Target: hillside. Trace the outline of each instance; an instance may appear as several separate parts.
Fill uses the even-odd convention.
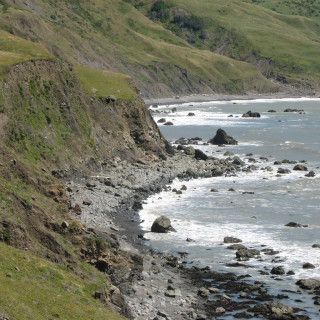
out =
[[[302,16],[320,18],[320,0],[243,0],[243,1],[254,4],[263,6],[267,8],[282,14],[291,15],[298,15]]]
[[[116,0],[74,1],[55,1],[33,0],[26,3],[20,0],[13,1],[6,0],[7,5],[2,10],[0,17],[0,27],[9,33],[42,45],[49,52],[53,55],[73,63],[125,73],[130,75],[144,97],[148,97],[207,92],[244,93],[249,91],[266,92],[277,90],[277,86],[267,80],[251,65],[216,54],[206,50],[200,50],[194,47],[184,40],[146,17],[128,2]]]
[[[246,1],[232,0],[227,2],[220,0],[214,1],[204,0],[200,1],[182,0],[160,1],[145,1],[140,9],[148,16],[190,43],[191,45],[230,57],[237,60],[245,61],[257,67],[266,78],[273,79],[286,85],[291,85],[313,91],[319,89],[320,71],[320,66],[318,58],[318,53],[320,49],[320,25],[317,19],[291,15],[299,12],[308,16],[316,16],[318,1],[313,6],[307,1],[278,1],[276,6],[282,14],[266,9],[263,5],[271,8],[277,1]]]

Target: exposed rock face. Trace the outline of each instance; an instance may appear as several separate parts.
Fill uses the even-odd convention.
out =
[[[169,218],[165,216],[161,216],[155,220],[151,228],[151,232],[158,233],[167,233],[171,231],[175,231],[175,229],[171,226],[171,222]]]
[[[227,134],[223,129],[218,129],[214,138],[210,140],[209,141],[210,144],[219,145],[224,145],[222,144],[229,145],[237,145],[238,143],[234,138],[228,135]]]
[[[247,112],[241,116],[247,118],[249,117],[254,118],[259,118],[261,117],[260,113],[256,112],[249,111]]]

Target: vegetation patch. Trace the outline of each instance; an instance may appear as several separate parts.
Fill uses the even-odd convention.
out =
[[[92,297],[95,291],[104,291],[107,289],[104,284],[106,281],[102,274],[90,267],[91,277],[89,281],[85,276],[80,277],[76,275],[66,267],[56,265],[45,260],[36,257],[27,252],[12,248],[0,242],[0,311],[12,319],[21,320],[63,319],[86,320],[90,319],[99,320],[120,320],[124,318],[106,309],[104,305]]]
[[[77,65],[75,69],[78,76],[80,80],[82,85],[86,91],[88,95],[98,97],[102,97],[113,96],[120,99],[132,101],[137,97],[137,93],[130,82],[131,81],[129,76],[119,73],[103,70],[96,69],[84,66]]]

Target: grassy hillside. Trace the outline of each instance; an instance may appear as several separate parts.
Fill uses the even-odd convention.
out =
[[[65,267],[57,265],[40,258],[33,256],[26,252],[12,248],[0,242],[0,314],[11,319],[22,320],[63,319],[86,320],[120,320],[124,318],[106,309],[104,305],[99,301],[94,299],[92,295],[95,291],[103,291],[107,290],[103,284],[105,282],[104,277],[92,268],[87,268],[86,273],[91,272],[90,281],[84,273],[82,277],[76,275]]]
[[[246,1],[234,0],[227,1],[219,0],[214,1],[206,0],[197,1],[187,0],[160,1],[145,1],[142,11],[153,20],[157,21],[176,34],[198,48],[206,49],[229,56],[235,59],[246,61],[256,66],[266,77],[275,79],[283,83],[293,84],[298,86],[319,88],[320,80],[320,66],[318,56],[320,48],[320,24],[315,20],[303,16],[282,15],[258,5]],[[303,7],[307,12],[311,7],[307,2],[300,1],[300,11]],[[278,2],[284,5],[284,0]],[[290,7],[295,7],[292,1]],[[286,13],[290,11],[288,5]],[[312,8],[316,9],[317,3]],[[263,1],[269,3],[273,1]]]
[[[276,12],[288,15],[299,15],[309,17],[320,17],[320,0],[243,0],[243,1],[263,6]]]
[[[0,25],[2,29],[22,38],[31,40],[42,45],[53,55],[75,64],[104,69],[129,74],[144,96],[157,96],[184,93],[217,92],[243,93],[249,91],[269,92],[276,90],[276,86],[267,80],[251,65],[224,57],[206,50],[200,50],[194,47],[184,40],[157,23],[150,20],[128,2],[116,0],[72,1],[55,1],[31,0],[32,5],[27,5],[21,0],[12,1],[6,0],[8,7],[0,13]]]

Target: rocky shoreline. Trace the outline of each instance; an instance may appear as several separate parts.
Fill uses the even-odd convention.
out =
[[[119,276],[113,271],[106,272],[109,278],[118,288],[122,298],[110,299],[118,308],[126,310],[125,314],[131,319],[212,319],[228,315],[234,318],[297,319],[309,319],[302,310],[284,305],[278,301],[289,298],[286,294],[275,296],[269,293],[264,283],[255,281],[249,276],[238,276],[234,274],[213,272],[209,267],[199,268],[186,268],[184,260],[174,256],[155,252],[147,246],[140,225],[138,210],[142,208],[143,202],[149,196],[159,192],[176,177],[185,180],[203,177],[210,177],[233,174],[243,169],[243,162],[231,157],[220,159],[210,157],[206,160],[196,160],[194,154],[188,155],[182,150],[162,160],[151,162],[130,163],[119,159],[104,164],[99,173],[90,177],[79,176],[68,181],[67,185],[73,208],[79,208],[74,214],[88,227],[103,233],[117,242],[119,249],[129,255],[134,265]],[[238,248],[237,254],[243,253],[240,260],[252,251],[246,248]],[[318,285],[312,288],[317,295]]]

